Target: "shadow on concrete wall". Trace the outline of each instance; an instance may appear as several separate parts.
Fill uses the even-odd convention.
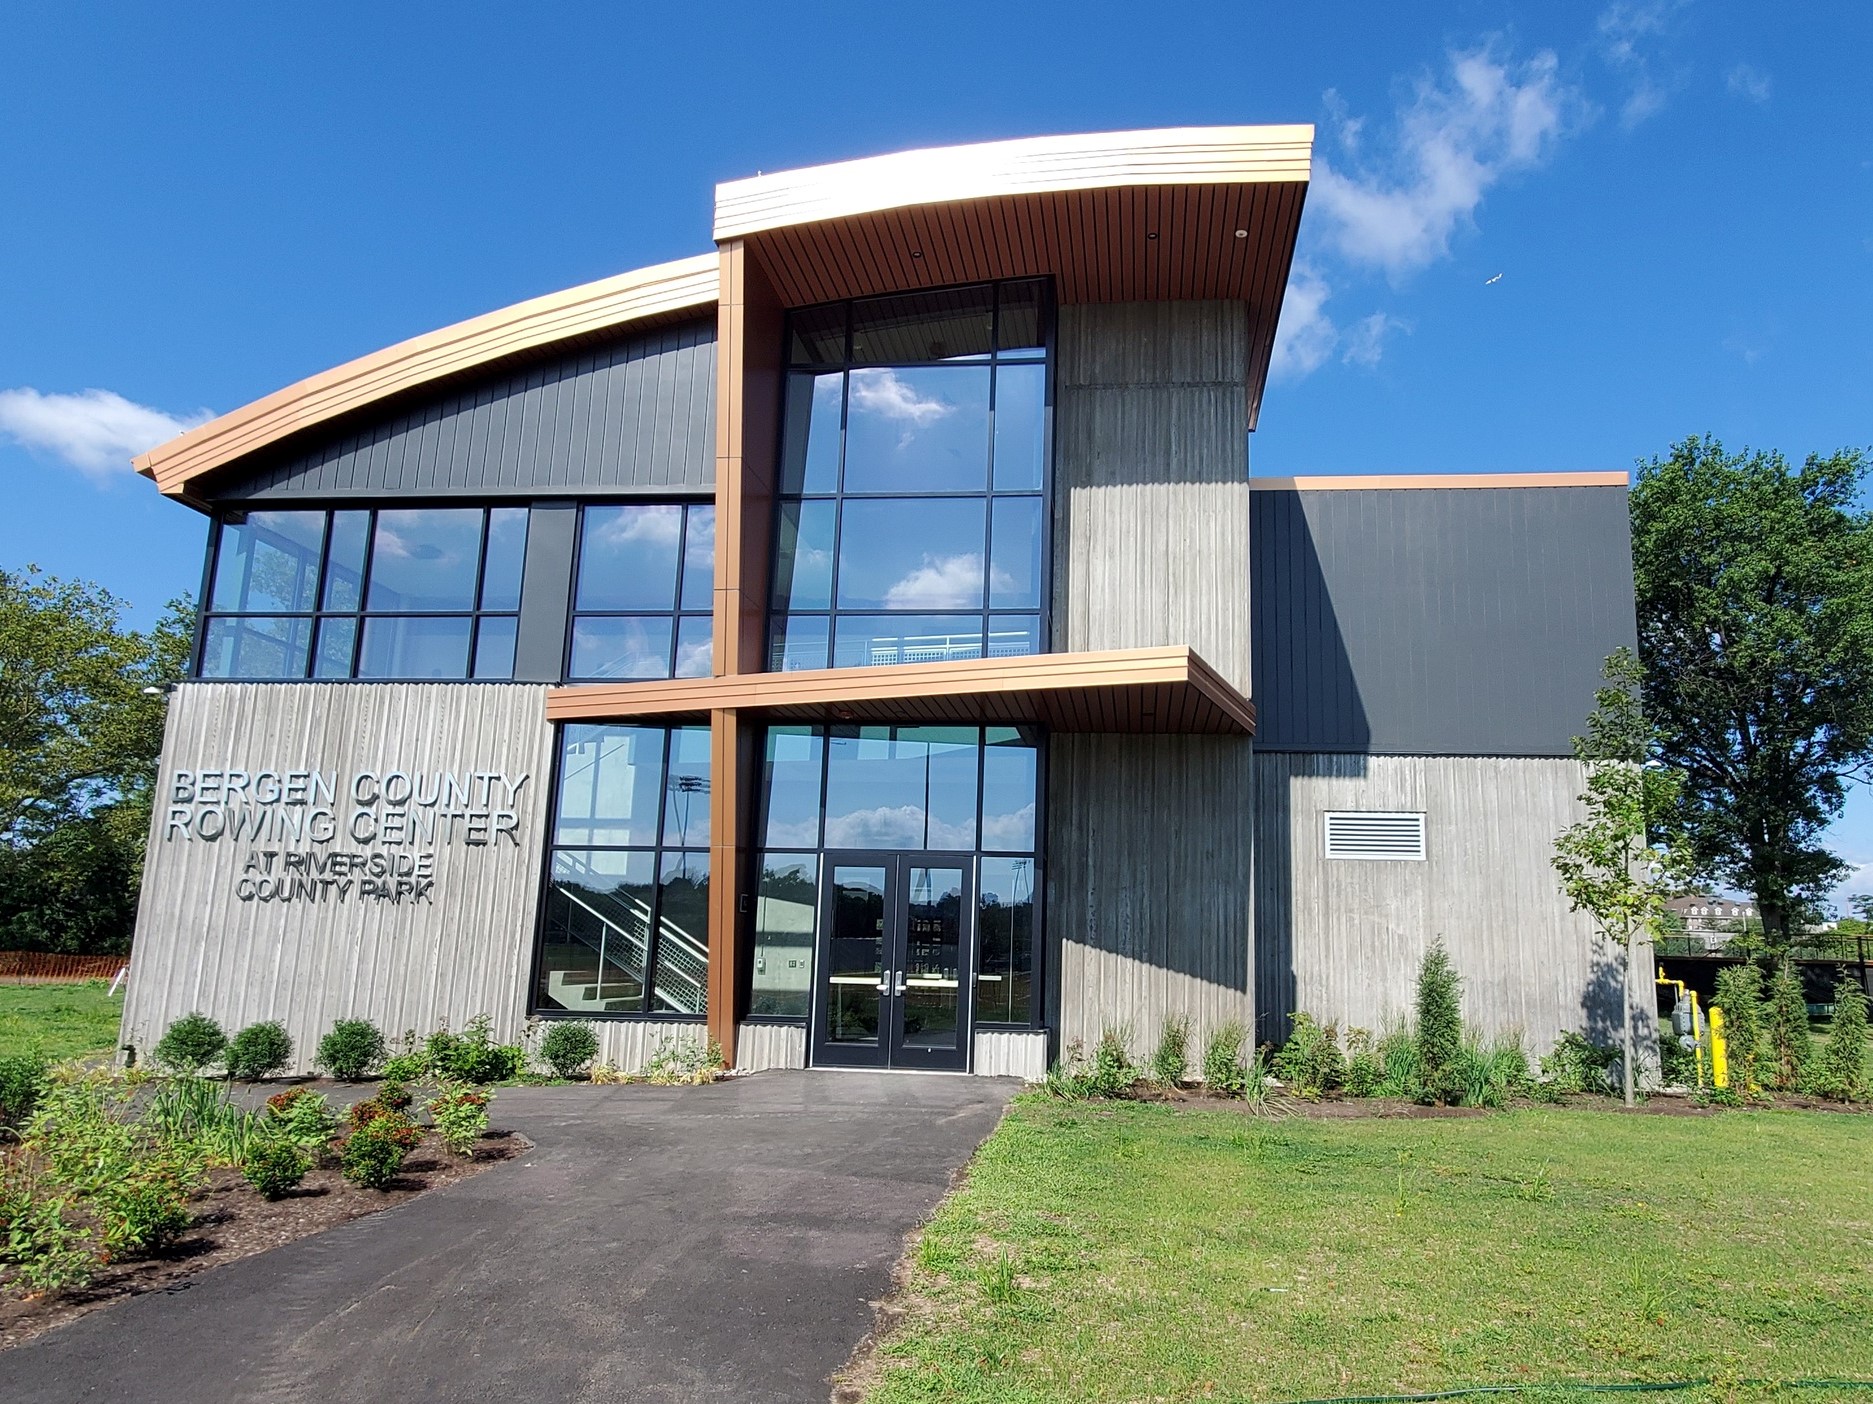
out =
[[[1251,495],[1252,646],[1254,698],[1258,711],[1257,748],[1272,757],[1257,764],[1257,784],[1250,800],[1256,811],[1255,1010],[1257,1043],[1285,1040],[1297,999],[1294,954],[1293,777],[1365,774],[1371,727],[1318,550],[1297,492],[1259,491]],[[1273,759],[1274,752],[1300,753]]]

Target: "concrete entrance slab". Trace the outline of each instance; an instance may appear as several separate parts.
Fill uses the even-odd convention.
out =
[[[884,1294],[905,1233],[928,1214],[1019,1084],[994,1079],[844,1072],[767,1073],[705,1088],[516,1088],[498,1094],[496,1124],[527,1134],[539,1148],[521,1160],[390,1210],[87,1316],[7,1354],[0,1365],[7,1400],[280,1401],[482,1400],[827,1401],[834,1371],[871,1326],[870,1301]]]

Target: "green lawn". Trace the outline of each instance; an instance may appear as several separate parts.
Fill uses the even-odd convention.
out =
[[[91,981],[82,983],[28,985],[0,984],[0,1057],[36,1047],[54,1060],[110,1053],[116,1044],[123,999],[108,996],[109,982]]]
[[[1825,1113],[1736,1113],[1700,1118],[1547,1108],[1460,1119],[1274,1120],[1145,1104],[1059,1103],[1032,1094],[1020,1099],[913,1248],[906,1319],[885,1345],[869,1401],[1278,1400],[1423,1391],[1479,1384],[1822,1376],[1873,1379],[1873,1118]],[[1633,1399],[1873,1399],[1873,1391],[1723,1389]],[[1588,1400],[1573,1390],[1540,1397]]]

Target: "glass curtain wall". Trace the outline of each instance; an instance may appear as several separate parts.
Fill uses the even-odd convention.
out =
[[[529,512],[526,507],[312,511],[259,511],[223,517],[216,523],[198,657],[198,677],[222,679],[505,679],[512,678]]]
[[[1027,655],[1045,650],[1051,300],[1045,280],[1025,280],[827,305],[792,313],[769,658],[774,671]]]
[[[710,812],[710,735],[707,727],[664,728],[571,723],[561,728],[555,778],[552,844],[536,969],[534,1008],[537,1012],[606,1015],[702,1016],[706,1014]]]
[[[821,852],[844,849],[953,852],[978,866],[976,1023],[1029,1026],[1035,1012],[1039,738],[1027,727],[773,726],[767,731],[757,830],[760,853],[753,936],[752,1018],[805,1019],[810,1009]]]

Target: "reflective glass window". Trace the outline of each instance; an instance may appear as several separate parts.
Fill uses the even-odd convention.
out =
[[[519,608],[529,513],[526,508],[498,508],[490,510],[479,606],[483,611],[517,612]]]
[[[467,677],[473,621],[471,616],[372,615],[365,618],[357,671],[358,678],[378,680],[405,680],[458,679]]]
[[[683,534],[683,507],[675,505],[592,506],[584,508],[575,604],[579,611],[657,611],[667,614],[674,609]]]
[[[1027,1024],[1032,1017],[1032,985],[1035,921],[1035,860],[1030,857],[1011,858],[983,857],[979,862],[977,978],[975,1018],[978,1023]]]
[[[788,611],[828,609],[831,597],[835,523],[838,503],[828,500],[813,500],[783,504],[776,547],[776,606]]]
[[[782,454],[770,597],[768,666],[775,671],[1030,654],[1046,647],[1050,293],[1043,279],[872,298],[790,314],[793,362],[782,421]]]
[[[850,371],[843,481],[844,493],[983,492],[988,482],[991,370],[985,366],[898,368],[858,368]]]
[[[843,372],[819,373],[794,372],[789,376],[782,453],[782,490],[787,493],[824,494],[837,491],[840,459],[845,378]]]
[[[776,726],[767,731],[757,828],[762,874],[754,918],[754,1015],[801,1019],[809,1014],[813,931],[823,882],[843,873],[838,900],[861,900],[866,862],[846,857],[824,870],[816,855],[865,851],[953,852],[977,867],[977,910],[957,918],[973,925],[978,948],[975,1022],[1031,1025],[1036,932],[1039,740],[1030,727]],[[870,918],[856,919],[849,938],[872,939]],[[843,956],[863,963],[855,947]],[[934,863],[928,871],[953,871]]]
[[[560,728],[555,783],[557,797],[547,896],[539,938],[534,1008],[549,1013],[701,1016],[707,1012],[707,974],[709,733],[707,729],[578,724]]]
[[[476,584],[485,514],[480,508],[379,511],[376,519],[366,608],[372,612],[468,612],[476,607]]]
[[[311,611],[314,604],[325,525],[324,512],[254,512],[223,524],[210,605],[214,611],[271,614]]]
[[[713,672],[712,627],[714,552],[714,508],[707,504],[590,505],[582,509],[571,634],[565,672],[571,680],[618,681],[703,676]]]
[[[507,678],[512,677],[529,510],[523,507],[266,512],[229,517],[218,524],[212,540],[214,560],[198,665],[202,677],[421,679]]]
[[[837,596],[840,609],[884,609],[920,612],[983,609],[986,498],[890,498],[846,501],[839,547]]]
[[[759,1018],[805,1019],[809,1013],[817,920],[817,854],[764,853],[761,857],[753,925],[753,973],[749,1015]]]

